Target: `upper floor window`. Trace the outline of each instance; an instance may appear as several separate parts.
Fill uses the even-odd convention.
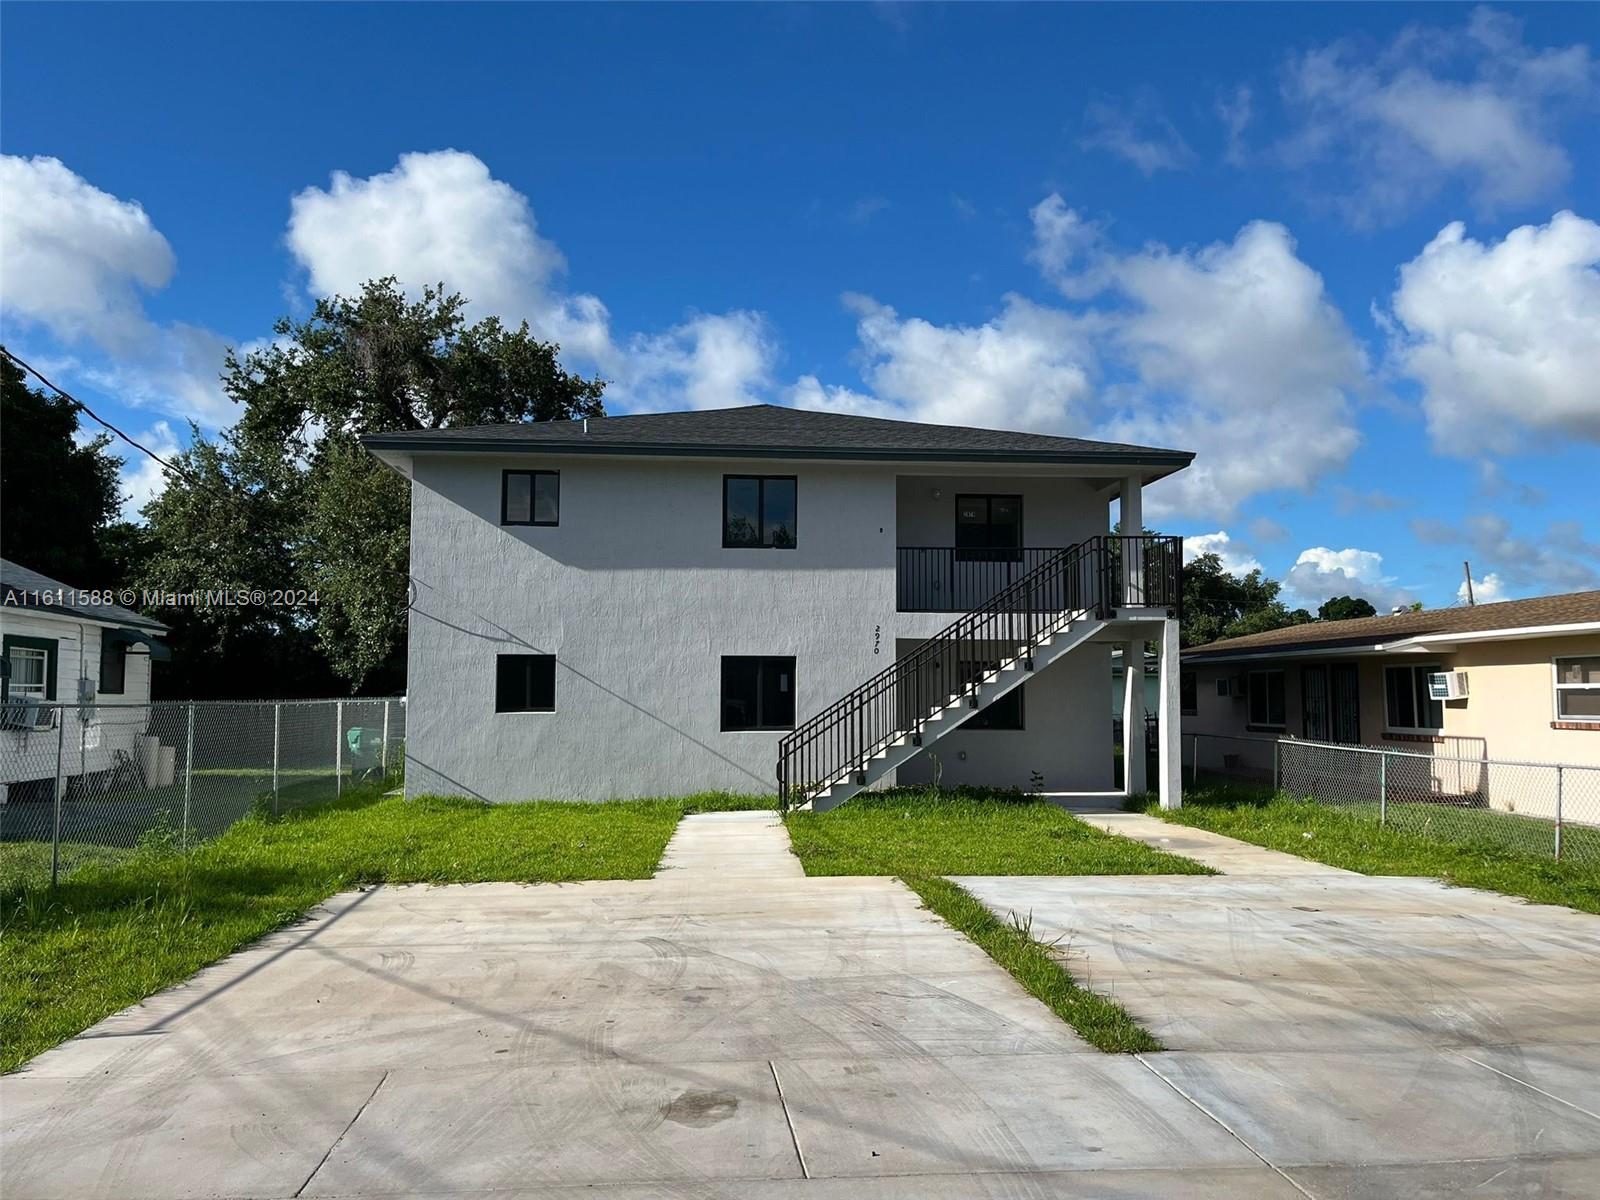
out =
[[[1022,497],[1018,495],[958,495],[956,499],[956,521],[955,540],[957,561],[1020,561],[1022,542]]]
[[[1557,721],[1600,723],[1600,656],[1576,656],[1555,659],[1555,708]]]
[[[505,470],[502,477],[502,500],[501,525],[557,526],[559,522],[560,475],[558,471],[543,471]]]
[[[795,548],[797,541],[797,482],[795,476],[760,476],[726,475],[724,480],[723,523],[723,547],[728,548]]]
[[[1386,666],[1384,671],[1386,731],[1433,734],[1443,728],[1443,702],[1431,699],[1427,677],[1442,670],[1437,663],[1423,666]]]
[[[1248,679],[1249,726],[1280,730],[1286,728],[1285,687],[1284,672],[1280,669],[1250,672]]]

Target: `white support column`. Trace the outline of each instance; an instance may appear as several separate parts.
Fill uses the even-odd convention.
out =
[[[1163,620],[1159,654],[1160,688],[1158,711],[1159,734],[1158,769],[1158,789],[1160,806],[1164,809],[1176,809],[1182,807],[1179,623],[1174,619]]]
[[[1124,669],[1123,738],[1124,792],[1131,797],[1148,791],[1145,739],[1144,643],[1140,642],[1123,642],[1120,647]]]
[[[1120,527],[1123,537],[1140,537],[1143,531],[1142,512],[1142,479],[1137,476],[1124,477],[1121,489],[1120,512]],[[1124,603],[1130,606],[1144,606],[1144,593],[1142,542],[1122,542],[1122,559],[1124,579]]]

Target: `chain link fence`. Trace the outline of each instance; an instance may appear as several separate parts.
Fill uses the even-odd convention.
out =
[[[1377,823],[1444,842],[1493,846],[1515,854],[1600,866],[1600,766],[1501,760],[1463,751],[1482,742],[1444,740],[1435,753],[1240,735],[1184,734],[1185,768],[1192,783],[1206,779],[1258,784],[1295,798],[1313,801]]]
[[[186,850],[221,833],[254,809],[276,813],[335,798],[352,782],[389,780],[402,774],[406,713],[404,698],[306,701],[158,702],[143,704],[33,704],[7,707],[0,722],[0,892],[54,883],[87,863],[116,861],[139,849]]]

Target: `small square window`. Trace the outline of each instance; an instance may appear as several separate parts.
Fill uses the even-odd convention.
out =
[[[1025,720],[1023,694],[1025,685],[1019,685],[970,717],[961,727],[966,730],[1020,731],[1025,729]],[[960,672],[964,684],[969,684],[998,668],[999,662],[961,661]]]
[[[502,504],[501,525],[558,526],[559,518],[560,475],[558,471],[520,471],[506,470],[502,477]]]
[[[511,654],[497,656],[496,712],[553,712],[555,708],[555,656],[539,654]]]
[[[721,663],[721,731],[789,730],[795,726],[795,658],[791,656],[723,656]]]
[[[797,479],[792,476],[730,476],[724,476],[723,548],[766,548],[791,549],[797,546]]]
[[[1600,724],[1600,656],[1576,656],[1555,659],[1556,720]]]
[[[1428,685],[1428,677],[1443,670],[1437,663],[1423,666],[1386,666],[1384,670],[1386,732],[1435,734],[1443,727],[1443,702],[1432,699]]]

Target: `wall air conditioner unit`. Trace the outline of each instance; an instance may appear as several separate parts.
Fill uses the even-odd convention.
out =
[[[0,725],[7,729],[27,731],[47,730],[54,727],[55,709],[44,705],[34,698],[25,697],[8,702],[0,714]]]
[[[1246,688],[1244,676],[1222,676],[1216,680],[1216,692],[1219,697],[1225,697],[1240,698],[1246,695]]]
[[[1467,671],[1450,671],[1428,675],[1428,684],[1430,699],[1437,701],[1465,700],[1469,696]]]

